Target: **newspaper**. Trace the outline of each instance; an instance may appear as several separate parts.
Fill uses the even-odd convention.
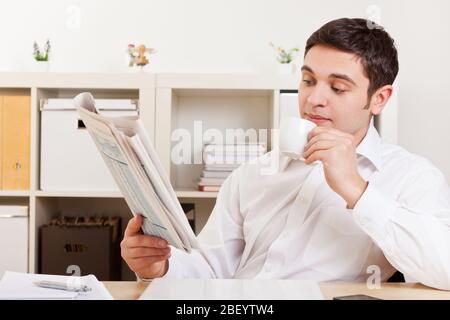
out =
[[[198,247],[198,243],[174,191],[145,130],[138,116],[116,117],[109,117],[99,114],[95,106],[95,101],[91,93],[85,92],[74,97],[74,102],[80,116],[123,195],[133,215],[139,214],[143,216],[142,230],[144,234],[160,237],[168,241],[170,245],[188,252]]]

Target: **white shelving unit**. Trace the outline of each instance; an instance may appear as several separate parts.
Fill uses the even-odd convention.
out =
[[[122,198],[122,194],[118,191],[112,191],[108,192],[96,191],[89,192],[79,191],[36,191],[35,196],[44,197],[64,197],[81,198],[85,197],[100,198]]]
[[[140,114],[151,139],[154,139],[155,107],[155,75],[146,73],[138,74],[100,74],[78,73],[0,73],[0,94],[28,93],[31,97],[31,131],[30,160],[30,190],[24,191],[16,191],[0,190],[0,204],[27,204],[29,208],[29,264],[28,272],[38,272],[39,228],[60,212],[75,216],[87,213],[120,216],[122,220],[122,228],[124,229],[131,214],[122,196],[117,192],[44,191],[39,189],[40,147],[40,103],[41,99],[54,98],[72,98],[78,93],[84,91],[91,91],[96,98],[119,98],[138,99],[142,107]],[[126,268],[122,268],[122,279],[132,279],[134,275]]]
[[[186,165],[176,165],[171,162],[171,151],[174,144],[171,140],[172,132],[177,129],[183,129],[194,135],[194,121],[202,121],[203,132],[213,127],[224,133],[226,129],[237,128],[248,129],[252,128],[269,130],[277,127],[279,116],[279,98],[280,90],[296,90],[298,83],[298,76],[266,75],[205,74],[150,74],[146,73],[132,74],[44,73],[0,73],[0,92],[26,91],[31,95],[31,128],[30,191],[14,191],[0,190],[0,203],[28,203],[30,209],[29,216],[29,272],[38,271],[38,231],[41,226],[49,222],[51,218],[61,211],[68,215],[81,215],[86,212],[94,214],[115,215],[122,217],[122,229],[124,229],[131,214],[124,200],[119,192],[79,191],[47,191],[39,189],[40,129],[40,100],[48,98],[71,98],[81,91],[91,91],[96,98],[116,98],[139,99],[140,115],[158,154],[180,200],[195,204],[197,233],[203,227],[215,203],[216,192],[197,192],[196,181],[202,169],[202,164]],[[387,140],[391,142],[396,139],[396,112],[391,112],[388,117],[377,119],[379,127],[389,128]],[[133,274],[123,267],[122,279],[133,279]],[[194,144],[192,155],[201,153],[201,145]],[[270,135],[268,142],[270,148]]]

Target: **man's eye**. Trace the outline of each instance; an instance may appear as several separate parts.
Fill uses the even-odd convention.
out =
[[[302,82],[307,85],[311,85],[312,83],[312,81],[311,80],[303,79]]]
[[[335,93],[340,94],[344,93],[345,92],[347,91],[345,90],[340,89],[333,87],[332,88],[332,89]]]

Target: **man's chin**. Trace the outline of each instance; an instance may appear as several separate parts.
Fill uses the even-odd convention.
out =
[[[318,126],[325,127],[333,127],[333,121],[330,119],[316,119],[306,118],[306,120],[313,122]]]

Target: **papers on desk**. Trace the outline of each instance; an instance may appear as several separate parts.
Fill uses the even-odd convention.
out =
[[[153,280],[140,297],[139,300],[150,300],[154,299],[159,300],[323,300],[324,298],[318,285],[317,282],[298,280],[236,279],[167,279],[163,278]]]
[[[35,299],[39,300],[54,299],[98,300],[112,300],[113,298],[109,292],[102,283],[98,281],[94,275],[89,275],[80,277],[72,276],[46,275],[21,273],[6,271],[3,276],[0,282],[0,300],[16,300]],[[86,292],[76,292],[38,287],[33,283],[44,280],[87,285],[93,290]]]

